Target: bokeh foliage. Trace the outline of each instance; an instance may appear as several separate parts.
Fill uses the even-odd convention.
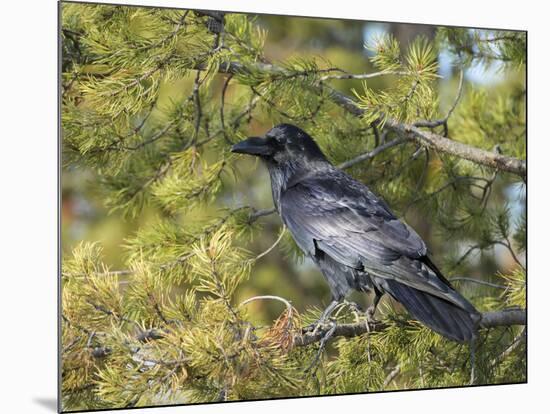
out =
[[[63,3],[62,8],[62,143],[63,147],[62,390],[64,410],[249,399],[464,385],[470,382],[469,348],[448,341],[410,319],[387,297],[376,314],[387,328],[354,338],[335,337],[315,365],[318,343],[300,347],[294,342],[302,327],[314,321],[329,297],[325,283],[303,257],[275,215],[264,214],[271,206],[266,174],[256,162],[236,157],[229,152],[231,144],[281,122],[295,123],[310,133],[336,165],[399,138],[383,125],[388,116],[401,122],[446,119],[433,130],[473,146],[524,159],[526,154],[525,73],[525,33],[436,28],[433,35],[400,39],[391,31],[363,43],[363,23],[149,8]],[[526,248],[525,184],[521,178],[427,149],[409,140],[380,152],[373,158],[349,167],[348,172],[374,189],[426,239],[438,264],[480,311],[526,306],[524,257]],[[524,327],[504,327],[481,331],[476,351],[476,384],[526,381]],[[462,72],[496,65],[503,80],[481,86],[463,79]],[[350,95],[365,112],[360,118],[330,100],[330,87]],[[343,305],[336,314],[338,322],[362,321],[364,316]],[[440,72],[441,51],[452,57],[452,71],[445,77]],[[254,299],[257,295],[273,295],[290,300]]]

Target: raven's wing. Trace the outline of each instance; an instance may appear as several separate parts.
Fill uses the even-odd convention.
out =
[[[306,251],[313,254],[315,248],[313,240],[334,248],[330,252],[342,263],[356,268],[365,260],[389,264],[400,256],[406,256],[412,258],[420,258],[426,255],[427,249],[423,241],[412,228],[395,217],[384,201],[376,196],[364,185],[344,174],[334,171],[330,175],[316,176],[306,178],[283,192],[281,198],[281,216],[295,237],[299,245]]]
[[[471,305],[438,276],[426,262],[426,245],[413,229],[395,217],[383,200],[377,197],[364,185],[337,169],[322,176],[309,176],[282,192],[280,208],[282,219],[293,235],[298,245],[311,256],[315,256],[317,248],[321,250],[339,263],[357,269],[363,269],[372,275],[385,280],[391,280],[449,301],[462,308],[473,309]]]

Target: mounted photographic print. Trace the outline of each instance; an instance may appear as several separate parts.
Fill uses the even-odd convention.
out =
[[[474,386],[526,382],[526,133],[526,31],[235,13],[231,12],[60,2],[60,65],[61,237],[59,409],[63,412]]]

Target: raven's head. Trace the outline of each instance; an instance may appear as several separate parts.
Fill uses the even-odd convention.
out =
[[[253,155],[261,158],[270,164],[282,165],[289,163],[296,163],[322,161],[327,162],[326,158],[316,143],[306,132],[295,126],[288,124],[281,124],[274,127],[267,132],[264,137],[251,137],[234,145],[231,152]]]

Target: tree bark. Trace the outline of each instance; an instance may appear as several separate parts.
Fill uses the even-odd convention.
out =
[[[483,313],[480,323],[480,328],[492,328],[500,326],[527,325],[526,312],[524,309],[506,309],[501,311],[489,312]],[[350,323],[337,325],[331,337],[346,337],[350,338],[370,332],[376,332],[382,330],[388,326],[382,322],[375,322],[368,325],[364,322],[360,323]],[[331,326],[327,326],[318,330],[315,334],[309,333],[299,334],[295,336],[294,341],[295,346],[306,346],[313,343],[321,341],[321,340],[329,330]]]

